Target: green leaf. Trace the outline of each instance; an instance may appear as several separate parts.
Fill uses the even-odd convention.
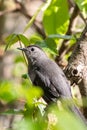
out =
[[[46,126],[46,122],[40,117],[41,118],[35,121],[30,118],[25,118],[19,122],[20,121],[15,122],[15,126],[14,124],[15,128],[15,130],[47,130]]]
[[[21,97],[26,100],[26,102],[30,107],[34,105],[34,101],[35,97],[36,99],[41,97],[43,93],[42,89],[38,87],[33,86],[30,80],[28,79],[30,78],[27,78],[22,81],[23,82],[21,87],[19,88],[18,89],[18,93],[19,97]],[[27,75],[27,77],[28,77],[28,76]]]
[[[23,34],[19,34],[17,35],[20,41],[26,46],[30,45],[29,44],[29,42],[28,38],[26,38]]]
[[[15,130],[33,130],[33,124],[32,120],[28,119],[24,119],[22,120],[19,122],[20,121],[15,122],[15,126],[14,124],[15,127]]]
[[[57,129],[66,130],[78,130],[76,129],[81,130],[86,130],[86,128],[84,124],[77,118],[71,113],[66,111],[59,111],[55,114],[60,118],[58,118],[58,122]],[[72,124],[73,124],[73,125],[72,126]]]
[[[75,0],[76,3],[82,12],[85,18],[87,17],[87,0]]]
[[[48,38],[52,38],[56,39],[55,38],[63,39],[72,40],[70,39],[75,40],[77,39],[73,36],[67,35],[54,34],[50,34],[52,35],[48,35]]]
[[[23,56],[17,55],[19,56],[16,56],[14,61],[15,63],[24,62],[24,60]]]
[[[57,52],[57,46],[55,40],[48,38],[46,40],[45,38],[46,45],[47,47],[45,48],[49,50],[48,51],[52,54],[55,54],[56,56]]]
[[[19,40],[17,36],[17,34],[12,34],[8,36],[5,40],[6,43],[5,52],[8,48],[9,47],[15,43]]]
[[[24,35],[20,34],[12,34],[8,36],[5,40],[7,44],[6,43],[5,52],[8,48],[9,47],[19,41],[20,41],[26,46],[30,45],[29,44],[29,42],[28,37],[27,39]]]
[[[70,111],[65,108],[61,108],[61,105],[59,110],[58,107],[54,105],[50,107],[50,109],[49,113],[50,113],[55,116],[52,116],[56,118],[55,119],[52,123],[51,126],[52,124],[53,130],[55,127],[55,130],[78,130],[76,129],[81,130],[86,130],[87,128],[85,124],[76,116]]]
[[[53,0],[50,5],[46,10],[44,13],[43,22],[43,26],[44,24],[45,31],[47,35],[50,34],[55,34],[59,33],[60,34],[64,34],[67,30],[69,22],[69,16],[68,5],[67,0]]]
[[[23,73],[22,78],[27,79],[29,78],[28,74],[24,74]]]
[[[40,35],[36,34],[32,35],[29,39],[29,43],[31,44],[35,44],[37,42],[42,40],[42,37]]]
[[[24,89],[23,91],[26,101],[27,99],[27,104],[30,106],[34,105],[34,101],[35,97],[36,99],[41,97],[43,93],[41,89],[42,88],[36,87],[32,86],[34,87],[27,88],[29,89]]]
[[[39,46],[49,53],[55,55],[57,54],[57,46],[55,40],[48,38],[46,39],[45,40],[36,42],[35,44],[39,45]]]
[[[18,98],[18,96],[15,89],[14,88],[13,84],[12,83],[7,81],[4,81],[0,83],[0,99],[5,100],[3,101],[9,102],[14,100]]]
[[[37,40],[35,39],[34,45],[35,44],[37,44],[38,45],[51,54],[55,55],[59,52],[57,52],[57,48],[56,39],[63,39],[74,40],[75,41],[76,40],[74,36],[65,35],[55,34],[50,34],[52,35],[48,35],[48,37],[44,40],[42,41],[41,39]],[[32,40],[33,42],[33,38],[32,36]]]

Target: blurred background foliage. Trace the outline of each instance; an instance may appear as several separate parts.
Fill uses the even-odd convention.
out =
[[[71,54],[76,41],[80,35],[86,23],[87,15],[87,0],[46,0],[48,1],[42,0],[0,0],[0,130],[40,130],[77,130],[75,129],[83,130],[87,129],[82,122],[73,115],[67,108],[62,105],[62,107],[54,105],[48,107],[47,111],[45,110],[46,104],[42,99],[38,100],[43,94],[43,91],[38,87],[33,86],[27,74],[27,62],[25,57],[23,53],[20,53],[17,49],[17,47],[27,46],[31,44],[37,44],[43,48],[46,52],[50,58],[54,59],[60,67],[64,69],[68,63],[68,59]],[[74,90],[75,97],[79,97],[76,90]]]

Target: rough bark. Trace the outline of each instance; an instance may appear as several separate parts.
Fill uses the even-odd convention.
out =
[[[80,92],[82,96],[83,97],[87,97],[87,24],[81,35],[78,41],[77,42],[73,52],[70,58],[67,66],[65,70],[65,73],[68,78],[71,82],[71,84],[78,84],[80,91]],[[87,119],[87,107],[84,108],[83,106],[83,108],[84,115]],[[83,104],[84,106],[84,102],[83,100]]]

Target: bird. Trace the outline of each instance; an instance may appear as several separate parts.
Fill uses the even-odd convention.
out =
[[[37,45],[33,45],[35,44],[31,45],[30,45],[24,48],[18,48],[18,49],[23,51],[25,53],[28,63],[28,74],[33,84],[33,85],[41,87],[44,93],[43,98],[46,102],[48,104],[57,102],[58,99],[72,99],[72,97],[71,88],[67,79],[62,69],[58,66],[54,60],[50,59],[47,55],[43,50],[42,48]],[[85,117],[83,115],[76,105],[73,102],[73,105],[69,106],[69,107],[73,113],[77,116],[86,124],[87,124]]]

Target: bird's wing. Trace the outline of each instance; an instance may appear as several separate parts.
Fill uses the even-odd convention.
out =
[[[65,75],[61,69],[61,68],[57,66],[54,62],[51,61],[51,67],[49,64],[49,70],[46,70],[49,75],[49,79],[50,79],[52,85],[60,95],[60,97],[66,97],[70,98],[71,96],[71,89],[69,85],[68,81],[65,76]],[[52,67],[53,65],[54,67],[55,68]]]
[[[39,72],[41,71],[36,70],[36,75],[35,84],[42,87],[42,88],[46,93],[47,94],[50,96],[53,97],[58,98],[59,96],[59,94],[56,90],[54,86],[52,86],[52,85],[48,76],[48,75],[45,74],[44,76],[44,73]],[[51,95],[49,95],[49,94],[50,94]]]
[[[63,97],[70,98],[71,96],[71,90],[69,85],[66,81],[66,80],[65,76],[59,74],[58,76],[52,77],[51,82],[52,86],[54,86],[56,90],[56,92],[57,90],[60,95],[60,97],[61,97],[65,98]]]
[[[32,82],[33,83],[35,79],[36,75],[33,68],[28,67],[28,73],[30,78]]]
[[[59,66],[53,61],[49,59],[45,60],[40,66],[40,68],[41,68],[39,72],[41,71],[42,76],[44,76],[44,79],[48,81],[49,79],[49,83],[50,83],[48,87],[49,87],[49,91],[52,91],[53,94],[53,92],[59,95],[61,96],[59,97],[68,97],[68,98],[72,97],[71,94],[71,89],[69,85],[68,80],[67,80],[65,75]]]

